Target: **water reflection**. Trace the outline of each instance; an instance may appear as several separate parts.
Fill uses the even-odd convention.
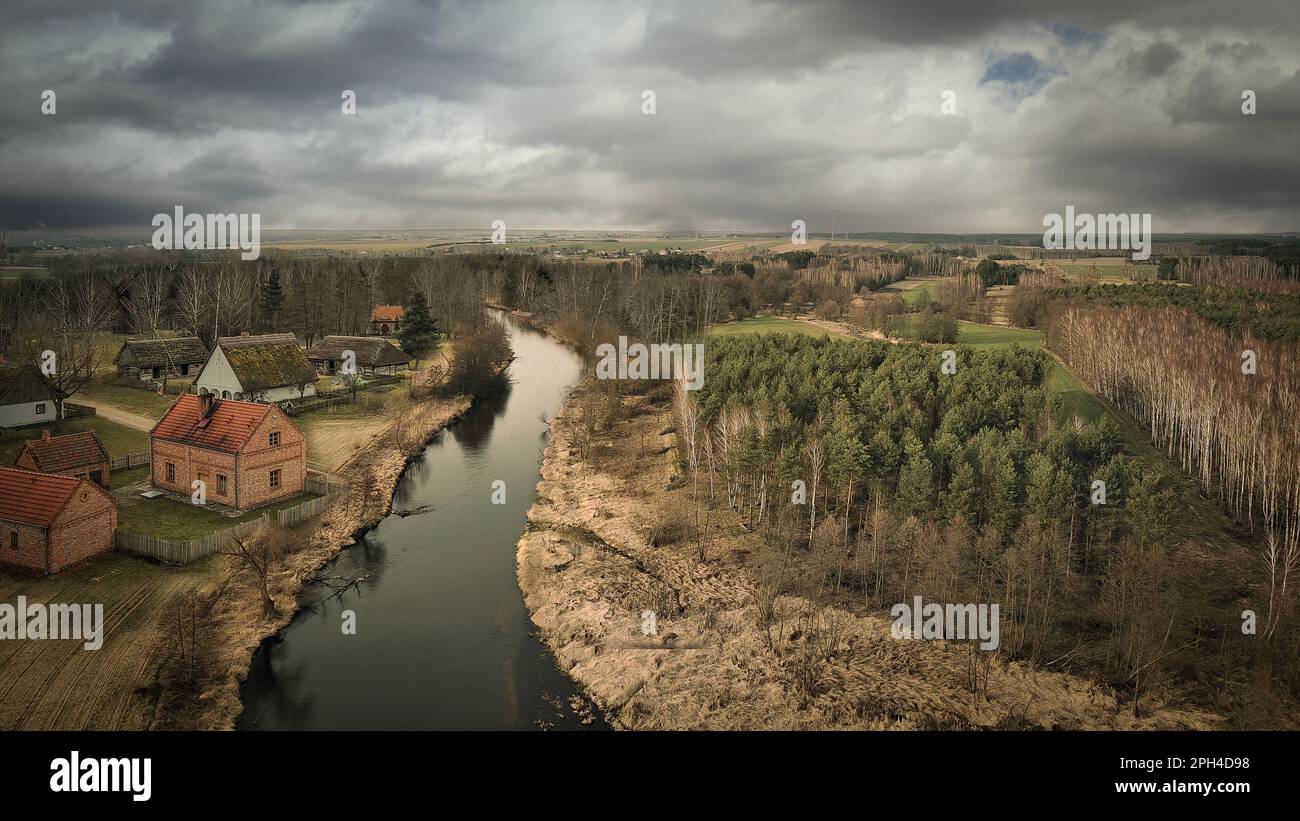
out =
[[[576,690],[532,631],[515,579],[515,548],[535,492],[546,421],[559,410],[564,391],[579,375],[579,360],[566,347],[511,322],[507,323],[517,357],[500,392],[480,400],[463,420],[432,442],[406,471],[394,495],[394,511],[410,515],[390,515],[321,571],[321,576],[363,580],[339,594],[321,583],[307,587],[302,597],[303,609],[279,640],[260,647],[242,691],[245,709],[237,725],[243,729],[348,729],[584,727],[568,705]],[[491,489],[495,480],[506,482],[506,504],[492,504]],[[341,626],[347,609],[355,613],[356,635],[343,635]]]

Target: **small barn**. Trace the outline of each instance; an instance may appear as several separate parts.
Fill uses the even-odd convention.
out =
[[[119,376],[129,379],[141,381],[160,380],[167,378],[189,377],[197,374],[209,357],[209,352],[198,337],[179,337],[166,339],[129,340],[123,343],[114,360]]]
[[[111,462],[108,452],[95,431],[89,430],[52,437],[48,430],[42,430],[41,438],[25,441],[14,463],[17,467],[45,473],[87,478],[106,489],[111,486]]]
[[[394,334],[399,328],[404,315],[404,307],[399,305],[376,305],[372,310],[370,326],[370,334],[375,335],[385,336]]]
[[[112,550],[118,518],[117,502],[111,493],[83,477],[62,476],[0,466],[0,564],[43,575],[55,573],[67,567]]]
[[[323,338],[308,350],[308,357],[319,374],[333,375],[345,369],[346,363],[351,362],[355,367],[354,373],[363,376],[378,374],[395,374],[409,366],[410,357],[398,347],[385,339],[377,337],[331,336]]]

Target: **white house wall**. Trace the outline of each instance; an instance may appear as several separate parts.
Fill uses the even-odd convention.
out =
[[[5,405],[0,405],[0,427],[15,427],[54,421],[56,409],[53,401],[48,400],[38,402],[20,403]],[[43,406],[44,413],[37,413],[37,409]]]
[[[229,391],[232,398],[237,394],[242,394],[243,390],[221,347],[216,347],[211,353],[207,362],[204,366],[200,377],[195,381],[196,391],[202,393],[202,389],[206,388],[208,393],[224,396],[224,392]]]

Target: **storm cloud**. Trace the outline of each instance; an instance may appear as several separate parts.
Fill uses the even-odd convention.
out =
[[[158,2],[38,2],[7,3],[0,40],[0,227],[148,227],[151,216],[182,204],[189,211],[258,212],[267,228],[485,228],[498,218],[514,228],[667,229],[781,231],[802,217],[814,232],[827,230],[832,205],[838,231],[1039,231],[1043,215],[1073,205],[1082,212],[1151,212],[1157,232],[1300,230],[1300,8],[1292,2],[989,2],[779,3],[701,0],[680,3]],[[356,92],[356,116],[341,113],[342,91]],[[1242,93],[1255,91],[1257,114],[1242,115]],[[42,92],[57,93],[56,114],[42,114]],[[641,113],[644,90],[655,92],[655,114]],[[949,90],[956,112],[940,108]]]

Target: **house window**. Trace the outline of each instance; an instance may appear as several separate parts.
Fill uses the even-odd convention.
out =
[[[280,431],[276,431],[269,434],[269,443],[271,447],[278,447],[280,444]]]
[[[180,371],[182,376],[185,376],[189,375],[189,364],[182,364]]]
[[[152,375],[154,379],[160,378],[161,374],[161,368],[155,366],[152,370]]]
[[[217,479],[218,494],[223,496],[227,494],[227,476],[218,474]]]
[[[168,482],[176,482],[175,473],[175,467],[174,463],[167,462],[166,465],[166,477]]]
[[[38,415],[43,415],[46,411],[46,407],[45,403],[37,403],[35,409],[35,413]]]
[[[280,469],[274,469],[270,471],[269,479],[270,487],[273,488],[278,488],[280,485]]]
[[[17,549],[19,546],[19,533],[15,530],[11,530],[10,535],[10,544],[11,548]]]

